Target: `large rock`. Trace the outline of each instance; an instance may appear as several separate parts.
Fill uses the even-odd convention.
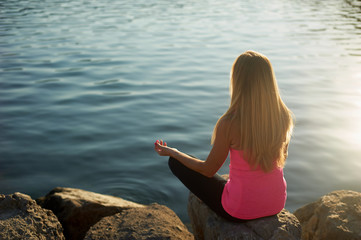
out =
[[[230,222],[220,217],[215,213],[192,193],[190,193],[188,203],[188,213],[190,218],[195,239],[218,240],[218,239],[227,240],[235,240],[239,239],[256,240],[270,239],[275,240],[292,240],[301,239],[301,227],[299,222],[295,216],[286,210],[283,210],[277,215],[254,220],[250,220],[243,223],[238,223]]]
[[[343,239],[352,240],[361,239],[361,193],[352,191],[342,190],[332,192],[322,197],[317,201],[304,206],[295,211],[294,213],[301,223],[302,227],[302,239],[306,240],[313,239],[324,240],[322,239],[329,240]]]
[[[66,239],[71,240],[78,240],[83,239],[86,233],[92,225],[98,222],[101,218],[119,213],[126,209],[144,207],[143,205],[128,201],[117,197],[109,196],[72,188],[59,188],[54,189],[44,197],[37,200],[38,203],[43,207],[53,211],[63,226]]]
[[[62,227],[57,218],[51,211],[41,208],[29,195],[18,193],[7,195],[0,195],[0,239],[7,239],[11,240],[18,239],[54,239],[60,240],[65,239],[62,231]]]
[[[165,206],[157,204],[152,204],[144,208],[136,208],[125,210],[118,214],[111,216],[105,217],[91,228],[86,235],[85,240],[103,240],[107,239],[111,240],[116,239],[154,239],[163,240],[161,239],[188,240],[193,239],[192,235],[173,211]]]

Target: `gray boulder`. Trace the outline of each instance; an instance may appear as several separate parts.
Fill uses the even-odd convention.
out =
[[[173,211],[165,206],[157,204],[152,204],[143,208],[134,208],[122,211],[121,213],[111,216],[105,217],[93,226],[90,229],[86,235],[85,240],[92,240],[135,239],[180,240],[188,240],[193,239],[192,235]]]
[[[57,218],[51,211],[41,208],[29,195],[18,193],[7,195],[0,195],[0,239],[8,240],[23,239],[55,239],[60,240],[65,239],[62,231],[62,227]]]
[[[299,220],[302,226],[302,239],[307,240],[314,239],[323,240],[334,240],[343,239],[352,240],[361,239],[361,193],[353,191],[341,190],[332,192],[322,197],[316,201],[300,208],[294,212],[295,215]]]
[[[295,216],[284,208],[278,215],[254,220],[250,220],[243,223],[238,223],[230,222],[220,217],[215,213],[192,193],[190,193],[188,203],[188,213],[190,218],[194,236],[198,240],[204,239],[209,240],[235,240],[239,239],[256,240],[270,239],[275,240],[292,240],[301,239],[301,227],[299,222]]]
[[[45,208],[53,211],[63,226],[66,239],[71,240],[82,240],[90,227],[104,217],[119,213],[126,209],[144,207],[143,205],[128,201],[121,198],[95,193],[79,189],[58,187],[54,189],[44,197],[37,199],[38,204]]]

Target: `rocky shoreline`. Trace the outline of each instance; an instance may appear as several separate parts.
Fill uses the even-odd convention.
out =
[[[230,223],[219,217],[191,193],[189,197],[188,210],[192,227],[192,234],[173,211],[166,206],[157,204],[144,205],[128,201],[121,198],[95,193],[79,189],[58,187],[52,190],[46,196],[33,200],[30,196],[20,193],[5,195],[0,195],[0,239],[65,239],[70,240],[131,239],[251,239],[329,239],[361,239],[361,193],[347,190],[334,191],[314,202],[301,207],[292,214],[285,209],[276,216],[253,220],[242,223]]]

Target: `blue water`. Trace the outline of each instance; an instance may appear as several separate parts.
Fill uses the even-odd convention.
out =
[[[324,1],[309,0],[241,1],[190,0],[176,1],[83,1],[79,0],[65,1],[0,1],[0,193],[7,194],[19,191],[36,198],[44,195],[56,186],[74,187],[117,196],[144,204],[156,202],[169,206],[186,222],[187,218],[186,208],[188,192],[168,170],[166,158],[159,157],[153,150],[153,142],[160,137],[170,145],[205,160],[210,149],[210,139],[214,124],[227,109],[229,102],[228,86],[230,68],[235,58],[245,50],[252,49],[263,53],[269,57],[274,66],[283,98],[296,117],[296,127],[289,151],[285,174],[288,185],[288,198],[286,208],[292,211],[333,190],[346,189],[361,191],[361,58],[361,2],[336,0]],[[219,172],[228,172],[228,160]]]

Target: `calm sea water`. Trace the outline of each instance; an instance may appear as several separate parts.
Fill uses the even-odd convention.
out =
[[[190,0],[176,1],[110,1],[52,1],[9,1],[5,0],[0,2],[0,193],[7,194],[17,191],[29,194],[34,198],[42,196],[56,186],[74,187],[117,196],[145,204],[156,202],[169,206],[186,222],[187,218],[186,208],[188,192],[168,170],[166,158],[159,157],[153,150],[153,142],[161,137],[170,145],[205,160],[210,149],[210,139],[214,124],[227,109],[229,102],[228,86],[230,68],[235,58],[245,50],[252,49],[263,53],[269,57],[274,66],[284,101],[293,111],[296,117],[296,126],[284,174],[288,183],[288,198],[286,208],[292,211],[333,190],[342,189],[361,190],[361,2],[336,0],[324,1],[309,0],[241,1]],[[228,160],[219,172],[228,172]]]

